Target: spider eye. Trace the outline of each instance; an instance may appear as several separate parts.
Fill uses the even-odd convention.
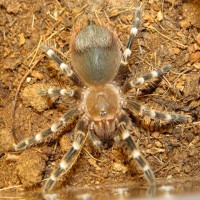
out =
[[[101,115],[99,116],[103,116],[107,115],[107,112],[103,110],[102,111],[101,110],[99,114]]]

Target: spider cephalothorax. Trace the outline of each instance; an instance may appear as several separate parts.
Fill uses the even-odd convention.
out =
[[[138,27],[141,19],[141,7],[138,7],[136,11],[135,20],[132,27],[126,49],[122,57],[120,48],[118,44],[118,39],[107,28],[96,25],[90,25],[79,31],[74,38],[71,45],[71,58],[74,71],[69,65],[65,64],[61,58],[49,47],[43,44],[42,49],[46,52],[48,56],[55,60],[60,67],[72,81],[75,85],[82,88],[78,90],[68,89],[57,89],[51,88],[46,91],[39,92],[43,95],[65,95],[76,99],[80,102],[78,106],[67,111],[65,115],[61,118],[49,128],[27,139],[14,146],[17,151],[22,150],[36,143],[41,142],[44,138],[57,131],[72,117],[79,116],[79,120],[75,128],[75,138],[71,148],[63,157],[59,164],[47,180],[44,186],[44,192],[50,191],[59,177],[66,171],[70,169],[77,158],[87,138],[95,145],[98,149],[104,141],[113,143],[115,138],[123,140],[126,142],[131,151],[131,155],[137,162],[149,183],[154,183],[155,179],[154,174],[145,158],[142,155],[139,149],[131,136],[130,129],[132,123],[125,110],[136,111],[142,115],[146,115],[150,117],[171,122],[187,122],[188,116],[186,115],[161,113],[150,109],[146,106],[142,105],[133,99],[126,99],[126,93],[133,88],[149,80],[160,76],[170,71],[170,65],[164,65],[161,69],[153,71],[137,79],[132,79],[124,84],[121,88],[115,85],[113,81],[119,70],[120,65],[123,63],[122,68],[131,54],[131,49],[134,38],[138,31]],[[80,80],[85,85],[84,89],[80,83]]]

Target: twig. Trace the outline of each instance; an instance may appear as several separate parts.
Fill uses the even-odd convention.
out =
[[[56,27],[62,22],[65,16],[65,12],[63,13],[62,14],[59,19],[55,22],[53,26],[49,29],[45,35],[45,39],[47,37],[49,37],[50,34],[51,36],[51,34],[55,28]]]
[[[86,8],[90,5],[86,4],[79,10],[79,13],[74,17],[73,21],[75,22],[78,17],[84,13],[85,8]]]
[[[181,73],[177,73],[178,76],[177,77],[173,82],[174,82],[174,88],[175,88],[175,86],[177,84],[177,82],[181,76],[187,73],[188,69],[185,70],[182,72]],[[174,73],[174,72],[173,73]],[[176,73],[175,74],[176,74]]]
[[[152,26],[148,26],[149,29],[154,30],[163,37],[167,39],[180,46],[184,48],[187,48],[187,46],[175,41],[169,37],[165,35],[160,32],[155,28]]]
[[[55,32],[48,37],[45,41],[47,41],[51,39],[51,38],[59,33],[65,29],[64,25],[61,29]]]
[[[94,13],[96,18],[97,18],[99,25],[101,25],[102,27],[102,22],[99,17],[97,11],[95,9]]]
[[[88,156],[97,161],[102,162],[106,162],[106,160],[100,160],[94,157],[84,148],[83,149],[86,153]]]
[[[152,67],[152,64],[145,60],[139,56],[136,56],[138,59],[145,63],[149,66]]]
[[[41,42],[41,38],[36,48],[35,52],[31,61],[30,62],[29,66],[31,66],[33,64],[33,66],[31,67],[23,77],[20,82],[15,95],[13,107],[12,116],[12,134],[15,141],[17,144],[18,140],[17,137],[15,133],[15,113],[16,109],[17,101],[19,94],[20,89],[23,83],[26,79],[28,75],[32,72],[34,68],[41,59],[43,57],[39,56],[39,58],[35,61],[34,65],[33,62],[36,56],[36,53],[37,55]]]
[[[0,191],[11,190],[9,189],[19,188],[23,186],[24,185],[14,185],[9,187],[3,188],[1,188]]]
[[[31,27],[33,29],[35,21],[35,15],[33,14]]]

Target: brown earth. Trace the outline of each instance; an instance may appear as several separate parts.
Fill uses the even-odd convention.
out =
[[[58,69],[57,65],[43,54],[38,48],[40,40],[45,41],[52,46],[56,46],[57,51],[62,53],[63,58],[70,62],[69,47],[70,39],[77,30],[84,26],[89,19],[97,23],[108,27],[120,38],[122,49],[125,48],[133,17],[133,12],[138,4],[128,0],[124,0],[92,1],[76,1],[72,0],[66,1],[34,0],[30,1],[22,0],[0,1],[0,118],[0,189],[17,186],[21,189],[25,188],[40,187],[63,155],[70,146],[72,139],[70,132],[76,123],[76,119],[69,124],[66,128],[59,133],[49,138],[43,143],[32,147],[22,152],[15,152],[13,146],[14,142],[13,131],[13,119],[12,114],[15,96],[19,86],[19,97],[17,95],[15,118],[15,133],[19,141],[32,135],[48,127],[60,117],[68,109],[75,106],[78,102],[69,98],[60,99],[56,97],[49,99],[38,96],[39,89],[51,86],[69,87],[71,83],[67,79]],[[185,124],[166,124],[151,120],[146,117],[139,121],[132,118],[139,131],[134,137],[153,169],[157,179],[171,179],[176,178],[180,179],[200,176],[200,164],[199,160],[200,152],[200,101],[199,97],[200,91],[200,17],[200,1],[176,1],[172,0],[160,1],[143,1],[143,18],[139,34],[134,42],[133,51],[129,64],[130,70],[134,77],[139,77],[153,69],[157,69],[168,63],[172,64],[172,71],[164,77],[159,84],[150,88],[153,92],[149,92],[149,87],[145,89],[139,99],[154,109],[191,115],[193,120]],[[135,162],[131,161],[123,145],[115,146],[109,149],[102,150],[101,154],[94,151],[87,143],[77,162],[67,175],[66,173],[56,186],[77,186],[107,183],[124,183],[134,181],[144,181],[142,174],[135,166]],[[20,87],[21,79],[25,80]],[[32,71],[28,70],[32,67]]]

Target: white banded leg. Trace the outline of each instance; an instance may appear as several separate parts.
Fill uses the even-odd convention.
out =
[[[87,136],[87,134],[85,134],[85,126],[86,126],[83,120],[80,120],[76,126],[76,136],[71,148],[70,149],[64,156],[57,167],[56,168],[51,174],[50,176],[45,183],[43,188],[43,192],[45,193],[50,191],[54,186],[59,177],[61,177],[63,173],[68,171],[73,165],[75,161],[76,161],[81,150],[86,140]]]
[[[135,17],[130,33],[129,39],[125,50],[123,54],[124,58],[124,62],[126,63],[128,58],[128,56],[129,58],[131,54],[131,50],[135,36],[137,35],[139,26],[141,21],[142,9],[141,5],[136,9],[135,13]]]
[[[45,138],[49,136],[51,133],[55,133],[56,132],[70,119],[78,114],[78,109],[76,108],[74,108],[70,110],[61,118],[60,118],[58,122],[53,124],[51,127],[41,132],[37,133],[37,134],[26,139],[15,145],[14,146],[15,150],[18,151],[25,149],[28,147],[29,147],[40,142]]]
[[[131,136],[129,130],[126,128],[128,124],[129,120],[128,116],[125,114],[121,114],[119,118],[119,121],[118,132],[123,140],[126,141],[127,144],[131,151],[131,153],[132,157],[136,160],[138,165],[143,172],[145,176],[145,177],[149,183],[154,183],[155,181],[155,177],[153,172],[150,167],[148,162],[147,161],[141,153],[135,142]]]
[[[139,103],[135,101],[129,100],[127,100],[126,104],[125,108],[126,107],[130,110],[134,110],[138,112],[140,115],[144,115],[148,116],[153,119],[157,119],[162,120],[169,122],[173,122],[186,123],[190,118],[190,116],[189,115],[175,114],[162,113],[151,109],[144,105],[142,105]]]
[[[51,58],[58,64],[61,70],[62,71],[66,73],[69,79],[73,81],[75,85],[76,85],[80,86],[81,84],[77,76],[73,71],[69,65],[65,63],[55,51],[45,44],[42,44],[41,47],[42,50]]]
[[[150,79],[156,78],[169,72],[171,68],[171,65],[167,64],[168,65],[164,65],[161,69],[157,70],[154,70],[147,74],[142,77],[136,78],[138,79],[132,80],[130,81],[125,83],[122,88],[123,93],[124,92],[128,92],[128,91],[136,86],[143,84],[147,81],[152,80]]]
[[[73,97],[77,99],[79,99],[81,94],[76,90],[68,89],[52,88],[50,88],[46,90],[40,90],[39,93],[40,96],[50,96],[54,95],[65,96]]]

